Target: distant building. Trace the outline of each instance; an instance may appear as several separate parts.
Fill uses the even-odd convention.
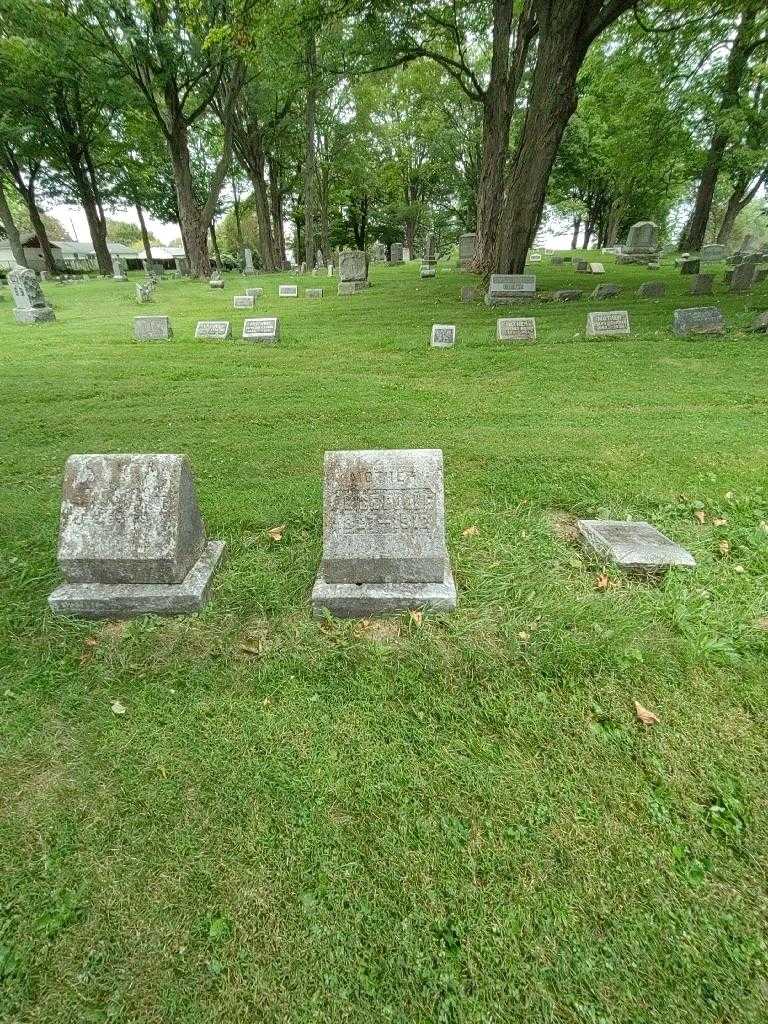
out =
[[[50,239],[55,264],[63,271],[97,272],[98,268],[92,243]],[[38,271],[45,268],[42,251],[35,233],[21,234],[21,241],[29,268]],[[108,242],[107,247],[111,255],[123,257],[126,261],[129,269],[142,269],[142,255],[124,244]],[[0,239],[0,269],[8,269],[15,261],[7,239]]]

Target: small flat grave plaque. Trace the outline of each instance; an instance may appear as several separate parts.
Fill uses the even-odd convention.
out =
[[[245,294],[254,298],[254,299],[258,299],[262,298],[263,294],[263,287],[253,287],[245,289]]]
[[[725,323],[723,315],[720,309],[716,307],[694,307],[675,310],[673,314],[673,332],[679,336],[718,334],[723,334],[725,330]]]
[[[195,338],[199,338],[219,340],[231,339],[231,326],[229,321],[224,321],[208,320],[208,321],[198,321],[195,332]]]
[[[298,286],[293,284],[281,284],[279,287],[279,297],[298,297]]]
[[[244,295],[237,295],[233,296],[233,308],[238,309],[249,309],[254,307],[254,296]]]
[[[600,558],[605,558],[628,572],[647,573],[661,573],[672,567],[696,567],[696,561],[689,552],[668,538],[650,524],[644,521],[634,522],[607,520],[578,520],[576,524],[585,546]]]
[[[502,342],[532,342],[536,340],[536,322],[534,318],[522,317],[516,318],[508,317],[497,319],[497,341]]]
[[[592,274],[605,274],[605,269],[604,264],[600,262],[589,263],[589,269]]]
[[[588,337],[599,337],[625,335],[630,335],[630,329],[628,311],[607,311],[605,312],[592,312],[588,313],[586,333]]]
[[[141,316],[135,317],[133,322],[134,328],[134,339],[138,341],[154,341],[167,340],[172,337],[172,330],[169,316]]]
[[[275,342],[279,339],[279,318],[273,317],[264,317],[262,318],[249,318],[244,321],[242,338],[247,341],[254,342],[270,343]]]
[[[305,297],[308,299],[322,299],[324,293],[323,288],[320,287],[316,288],[307,288],[305,291]]]
[[[542,257],[541,253],[530,253],[528,260],[529,263],[537,263],[542,262]]]
[[[432,326],[430,343],[431,347],[453,347],[455,343],[456,329],[455,325],[436,324]]]

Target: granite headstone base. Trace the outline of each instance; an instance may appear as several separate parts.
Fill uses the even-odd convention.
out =
[[[19,308],[14,308],[14,314],[15,320],[19,323],[31,323],[50,322],[55,321],[55,314],[53,309],[47,305],[43,307]]]
[[[196,613],[207,603],[212,578],[225,549],[225,542],[209,540],[202,554],[180,584],[67,583],[58,587],[49,597],[49,605],[54,613],[89,619],[126,619],[148,614],[166,616]]]
[[[411,610],[451,611],[456,607],[457,597],[455,584],[448,560],[446,558],[443,582],[401,583],[327,583],[321,574],[317,576],[312,592],[311,600],[313,617],[322,619],[327,611],[337,618],[365,618],[392,615]]]
[[[340,281],[338,284],[338,295],[351,295],[362,291],[370,287],[370,283],[366,280],[362,281]]]

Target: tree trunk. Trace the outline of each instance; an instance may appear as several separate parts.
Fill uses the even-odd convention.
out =
[[[81,204],[85,212],[100,274],[111,277],[113,273],[112,259],[107,246],[107,239],[106,220],[99,212],[96,202],[90,193],[86,192],[87,198],[81,195]]]
[[[20,239],[20,235],[13,218],[4,190],[2,178],[0,176],[0,220],[8,240],[16,264],[23,267],[27,267],[26,256]]]
[[[768,169],[766,169],[750,187],[747,179],[742,178],[736,184],[728,202],[722,223],[717,234],[716,242],[720,244],[727,244],[731,236],[737,217],[753,200],[768,177]]]
[[[305,225],[304,238],[304,261],[308,270],[314,265],[315,171],[315,134],[318,87],[317,82],[317,62],[316,39],[310,28],[306,43],[305,58],[308,79],[305,124],[304,198]]]
[[[727,131],[715,130],[710,145],[704,169],[700,181],[693,210],[687,230],[681,238],[679,245],[680,249],[698,253],[704,240],[723,159],[730,137]],[[738,105],[741,87],[748,60],[751,35],[754,27],[756,12],[751,8],[743,12],[734,43],[728,58],[719,107],[720,119]]]
[[[47,233],[46,229],[34,199],[34,192],[31,197],[27,200],[27,207],[31,223],[41,248],[46,271],[52,274],[56,274],[56,266],[52,248]]]
[[[231,178],[231,182],[233,193],[233,210],[235,219],[238,250],[239,254],[244,254],[244,245],[241,221],[239,192],[234,173]]]
[[[211,221],[209,229],[212,248],[213,250],[216,262],[216,267],[219,272],[223,271],[223,266],[216,233],[214,221]]]
[[[151,244],[145,220],[143,209],[138,202],[135,205],[135,206],[139,222],[145,253],[147,260],[152,260],[151,248]]]
[[[321,241],[320,245],[323,256],[326,263],[330,262],[330,223],[329,200],[330,188],[329,171],[326,165],[319,177],[318,185],[319,187],[318,191]]]
[[[580,216],[576,216],[573,221],[573,232],[570,247],[572,250],[576,250],[578,243],[578,239],[581,228],[582,220]]]
[[[286,261],[286,248],[283,221],[282,194],[277,166],[273,160],[269,158],[268,162],[270,185],[270,200],[274,245],[274,252],[277,268],[282,269]]]
[[[254,117],[247,126],[241,120],[235,128],[235,140],[238,157],[247,170],[253,187],[253,196],[259,236],[259,241],[262,269],[267,272],[272,272],[280,268],[279,259],[270,214],[270,208],[265,177],[265,158],[261,133],[258,123]]]

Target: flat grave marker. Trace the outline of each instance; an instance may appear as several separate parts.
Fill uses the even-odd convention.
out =
[[[455,325],[439,324],[434,324],[431,329],[430,344],[431,347],[444,348],[455,346],[456,333],[456,329]]]
[[[275,317],[263,317],[259,318],[246,318],[243,325],[242,340],[257,343],[274,343],[279,340],[280,326],[279,318]]]
[[[576,524],[585,547],[600,558],[605,558],[627,572],[652,574],[664,572],[673,567],[693,568],[697,564],[691,554],[661,533],[649,523],[642,521],[633,522],[618,520],[578,520]]]
[[[673,331],[677,336],[720,335],[725,333],[725,321],[721,310],[716,307],[692,307],[675,310],[673,314]]]
[[[281,284],[279,286],[278,293],[279,297],[288,298],[294,298],[298,297],[298,286],[294,284]]]
[[[134,337],[135,341],[160,341],[170,339],[173,335],[169,316],[157,315],[155,316],[138,316],[133,319]]]
[[[195,338],[209,339],[214,340],[226,340],[231,338],[231,325],[229,321],[215,320],[206,320],[197,322],[195,333]]]
[[[602,337],[626,335],[630,335],[630,328],[628,312],[623,310],[622,311],[588,312],[586,332],[588,337]]]
[[[250,309],[254,308],[255,297],[246,294],[244,295],[237,295],[233,296],[233,308],[238,309]]]
[[[513,342],[531,342],[536,341],[536,320],[531,317],[505,318],[497,318],[497,326],[496,337],[497,341],[506,343]]]

